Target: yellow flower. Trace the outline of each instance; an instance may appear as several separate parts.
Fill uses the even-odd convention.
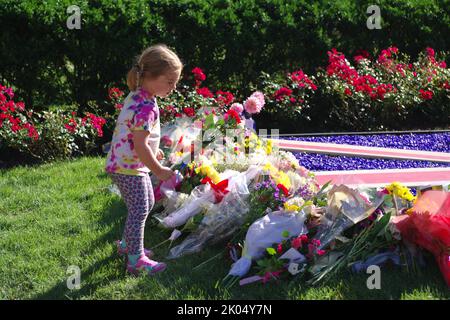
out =
[[[273,178],[277,184],[281,184],[285,186],[288,189],[292,188],[291,187],[291,182],[288,175],[285,173],[281,171],[278,171],[273,177]]]
[[[289,176],[285,173],[281,171],[280,171],[276,168],[270,163],[269,162],[262,168],[266,171],[269,171],[270,175],[274,181],[278,184],[283,184],[289,190],[291,186],[291,182]]]
[[[268,139],[267,141],[266,150],[266,154],[269,155],[272,153],[272,140]]]
[[[195,166],[195,162],[190,162],[187,166],[189,170],[192,170]]]
[[[296,205],[292,204],[287,204],[289,203],[285,202],[284,205],[285,210],[288,211],[299,211],[300,209],[301,208]]]
[[[272,172],[274,172],[279,171],[269,162],[267,162],[265,166],[264,165],[263,170],[268,171],[272,174]]]
[[[410,189],[405,186],[404,186],[398,182],[394,182],[389,185],[385,187],[388,192],[393,195],[397,196],[402,199],[412,202],[416,200],[416,197],[411,193]]]
[[[244,140],[244,146],[245,148],[249,148],[250,146],[250,141],[249,137],[245,137]]]
[[[254,149],[258,150],[262,148],[262,143],[260,139],[258,139],[256,143],[256,148]]]
[[[216,184],[220,182],[221,180],[219,173],[212,167],[208,165],[204,164],[194,170],[197,174],[200,173],[208,177]]]

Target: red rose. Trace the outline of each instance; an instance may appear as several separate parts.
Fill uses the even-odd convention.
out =
[[[230,105],[234,100],[234,97],[232,93],[219,90],[216,93],[217,96],[216,101],[222,106]]]
[[[199,95],[201,95],[206,98],[212,98],[214,97],[212,93],[207,87],[202,87],[204,88],[197,88],[196,91]]]
[[[433,97],[433,93],[432,91],[420,89],[419,91],[421,95],[421,98],[424,100],[431,100]]]
[[[283,99],[285,96],[289,96],[288,97],[292,94],[292,90],[288,88],[284,87],[281,88],[275,92],[275,100],[279,101]]]
[[[195,115],[195,110],[192,108],[183,108],[183,112],[189,117],[194,117]]]
[[[362,60],[364,59],[364,57],[360,55],[356,55],[355,57],[354,55],[354,60],[357,64],[358,63]]]
[[[195,67],[192,71],[193,74],[196,81],[200,81],[200,82],[205,80],[206,78],[206,76],[203,72],[203,70],[197,67]]]
[[[114,87],[109,89],[109,97],[111,100],[114,99],[119,99],[125,94],[118,88]]]
[[[229,118],[234,118],[237,124],[241,123],[241,120],[239,115],[235,110],[232,109],[228,110],[224,116],[224,118],[227,122]]]

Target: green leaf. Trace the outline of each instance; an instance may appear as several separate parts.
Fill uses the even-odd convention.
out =
[[[270,247],[271,248],[266,248],[266,252],[267,251],[269,255],[275,255],[276,253],[275,249]]]
[[[214,126],[214,116],[215,115],[212,114],[208,115],[205,119],[205,120],[204,124],[206,129],[213,128]]]
[[[289,232],[286,230],[285,229],[282,233],[282,235],[284,238],[288,238],[289,236]]]

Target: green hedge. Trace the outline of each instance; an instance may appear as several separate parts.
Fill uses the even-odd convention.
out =
[[[238,91],[245,95],[262,70],[269,73],[300,68],[312,73],[316,67],[326,64],[326,52],[333,47],[351,56],[357,49],[375,50],[393,45],[413,56],[428,46],[445,51],[449,50],[448,39],[450,35],[449,1],[423,0],[392,0],[290,1],[272,0],[262,1],[248,0],[244,1],[218,0],[204,1],[160,0],[152,1],[88,0],[75,1],[82,11],[82,30],[70,30],[66,27],[67,7],[75,3],[71,0],[0,0],[0,18],[2,30],[0,34],[0,82],[17,86],[17,94],[24,98],[26,104],[37,110],[46,108],[48,104],[79,103],[83,112],[89,100],[103,101],[110,85],[124,82],[125,75],[134,58],[144,47],[159,42],[164,42],[176,50],[185,62],[187,71],[198,65],[211,75],[205,85]],[[381,7],[382,30],[367,30],[367,6],[377,4]]]

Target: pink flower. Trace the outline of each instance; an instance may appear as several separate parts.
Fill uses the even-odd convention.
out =
[[[21,111],[25,110],[25,105],[21,100],[20,102],[16,102],[16,106],[18,110],[19,109]]]
[[[360,55],[356,55],[355,57],[354,55],[354,60],[357,64],[358,63],[362,60],[364,59],[364,57]]]
[[[278,244],[277,249],[277,253],[281,254],[283,251],[282,244],[280,244],[282,243]]]
[[[254,97],[257,98],[261,105],[261,109],[263,106],[264,108],[265,102],[264,94],[262,92],[258,91],[254,92],[250,97]]]
[[[302,242],[300,238],[301,237],[298,237],[294,239],[291,242],[291,246],[295,249],[297,249],[301,247],[302,246]]]
[[[194,124],[193,122],[195,128],[200,129],[204,128],[203,127],[203,121],[201,120],[196,120],[195,122],[194,120]]]
[[[320,256],[324,255],[326,252],[325,250],[317,250],[316,253]]]
[[[173,142],[172,139],[171,139],[166,135],[164,135],[161,139],[161,141],[163,145],[168,147],[172,146]]]
[[[398,48],[393,46],[391,47],[389,47],[388,50],[392,53],[397,54],[398,52]]]
[[[249,97],[244,103],[244,110],[250,114],[255,114],[260,112],[262,108],[262,106],[259,99],[255,97]]]
[[[6,93],[10,96],[11,100],[14,96],[14,93],[12,89],[13,88],[7,88],[3,91]]]
[[[234,110],[238,113],[241,114],[243,112],[244,108],[242,104],[238,103],[233,103],[230,108],[230,109]]]
[[[344,94],[348,96],[352,96],[352,92],[349,88],[345,88],[344,93]]]
[[[447,62],[443,61],[439,63],[439,67],[440,67],[444,69],[447,67],[446,63]]]
[[[428,57],[433,57],[435,56],[435,52],[434,49],[433,49],[429,47],[426,48],[426,49]]]
[[[305,167],[301,166],[296,170],[296,173],[300,175],[302,177],[307,177],[309,173],[309,172]]]

